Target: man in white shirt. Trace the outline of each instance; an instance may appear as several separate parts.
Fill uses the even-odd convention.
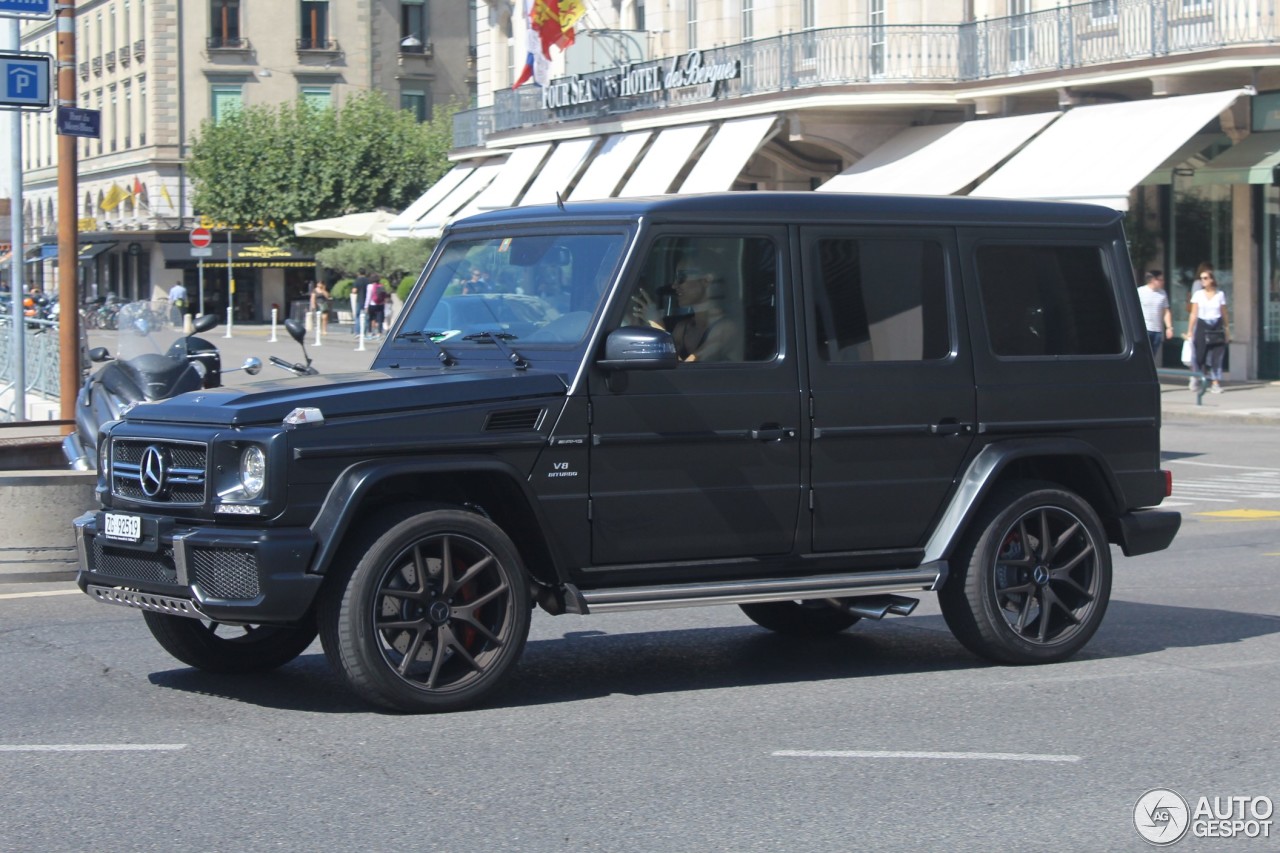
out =
[[[1137,288],[1144,318],[1145,325],[1153,354],[1158,364],[1161,347],[1164,340],[1171,339],[1173,335],[1172,317],[1168,299],[1164,289],[1164,275],[1162,271],[1153,269],[1146,273],[1144,286]]]

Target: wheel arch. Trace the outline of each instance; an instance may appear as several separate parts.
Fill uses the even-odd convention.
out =
[[[1079,439],[1056,438],[1019,440],[989,444],[980,451],[959,479],[959,484],[925,548],[924,562],[947,559],[992,490],[1001,483],[1021,479],[1037,480],[1055,483],[1077,494],[1089,504],[1104,522],[1122,512],[1121,488],[1103,455],[1092,445]]]
[[[470,509],[496,523],[513,540],[534,580],[558,587],[564,580],[552,544],[548,539],[535,497],[530,493],[519,471],[505,462],[489,458],[460,458],[447,460],[378,460],[355,464],[341,474],[330,489],[311,527],[320,544],[308,571],[323,575],[330,570],[350,532],[359,529],[362,521],[376,517],[380,510],[408,503],[447,505]]]

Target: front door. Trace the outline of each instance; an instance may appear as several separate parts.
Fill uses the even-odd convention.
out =
[[[946,229],[907,228],[881,229],[831,227],[802,230],[812,413],[812,541],[815,552],[919,548],[952,490],[955,479],[970,450],[976,423],[973,369],[964,325],[958,322],[960,298],[954,234]]]
[[[657,232],[645,248],[640,276],[628,285],[615,324],[651,324],[671,331],[683,361],[676,369],[593,375],[590,387],[592,411],[590,477],[593,564],[601,566],[704,560],[785,554],[794,548],[800,502],[801,402],[795,356],[789,349],[785,233],[782,229],[736,230],[720,233],[707,229]]]

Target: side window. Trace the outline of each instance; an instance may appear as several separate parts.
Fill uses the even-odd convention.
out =
[[[1113,284],[1100,247],[1081,245],[986,245],[977,248],[976,260],[984,313],[992,350],[996,355],[1018,357],[1120,354],[1124,343]]]
[[[934,240],[915,239],[857,238],[824,238],[814,242],[816,322],[819,357],[828,362],[872,362],[933,360],[945,358],[951,351],[943,246]]]
[[[632,325],[650,325],[671,332],[681,361],[689,363],[758,362],[772,360],[778,353],[777,278],[777,249],[772,239],[757,237],[675,236],[656,240],[646,260],[640,283],[630,298],[624,323]]]

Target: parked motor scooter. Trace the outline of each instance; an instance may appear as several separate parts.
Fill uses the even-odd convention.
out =
[[[127,304],[119,310],[116,354],[114,358],[105,346],[88,350],[89,361],[105,365],[87,379],[77,397],[75,414],[76,430],[63,440],[63,451],[72,469],[79,470],[95,469],[98,433],[102,424],[120,417],[138,403],[163,399],[190,391],[221,386],[223,373],[219,351],[213,343],[198,336],[216,327],[219,321],[217,315],[209,314],[196,319],[192,333],[177,338],[165,349],[163,340],[159,340],[153,313],[146,302]],[[241,367],[231,370],[243,370],[250,375],[257,375],[263,366],[260,359],[250,356]]]

